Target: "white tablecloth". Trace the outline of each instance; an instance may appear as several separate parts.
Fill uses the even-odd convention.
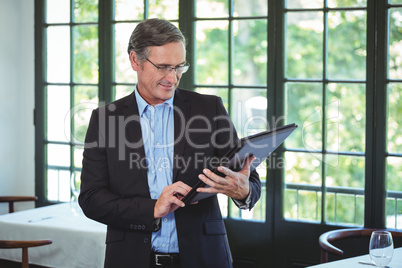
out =
[[[359,261],[367,262],[371,262],[371,260],[368,254],[366,255],[360,256],[352,258],[345,259],[343,260],[330,262],[323,264],[312,266],[310,267],[313,268],[363,268],[376,267],[374,266],[359,264]],[[391,268],[402,268],[402,247],[394,250],[394,252],[393,257],[391,261],[387,266]]]
[[[30,263],[44,266],[62,268],[75,268],[83,267],[87,268],[96,267],[103,267],[105,250],[106,225],[96,222],[85,217],[79,208],[77,203],[65,203],[61,204],[23,211],[0,216],[0,240],[28,240],[51,239],[53,243],[45,246],[30,248],[28,249]],[[20,262],[22,253],[21,249],[0,249],[0,259],[6,259]]]

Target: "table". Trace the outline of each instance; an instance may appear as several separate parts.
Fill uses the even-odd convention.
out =
[[[28,249],[30,263],[43,266],[62,268],[95,268],[104,266],[106,229],[106,225],[94,221],[87,218],[82,212],[76,202],[65,203],[17,212],[0,216],[0,240],[29,240],[50,239],[54,242],[49,245],[38,247]],[[22,249],[0,249],[0,259],[4,259],[21,262]]]
[[[370,262],[371,262],[369,255],[368,254],[366,255],[360,256],[326,263],[313,266],[310,267],[313,268],[343,268],[364,268],[375,267],[375,266],[359,264],[359,261]],[[387,266],[391,268],[402,268],[402,247],[394,249],[393,259],[392,260]]]

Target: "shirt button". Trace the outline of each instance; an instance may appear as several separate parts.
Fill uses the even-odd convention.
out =
[[[160,143],[157,143],[156,146],[159,147],[160,145]]]
[[[164,222],[168,222],[168,219],[166,218],[164,218]]]
[[[165,249],[166,245],[167,244],[162,244],[162,248],[163,246]]]
[[[162,172],[162,168],[159,168],[158,171],[161,172]]]

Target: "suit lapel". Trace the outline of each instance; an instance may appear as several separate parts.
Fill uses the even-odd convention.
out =
[[[189,102],[188,104],[187,99],[180,89],[176,89],[174,100],[174,146],[173,169],[173,182],[175,182],[181,163],[180,161],[184,160],[182,157],[186,144],[185,135],[185,131],[186,125],[190,111]]]
[[[120,142],[126,142],[125,150],[128,150],[124,155],[130,159],[130,154],[134,154],[138,156],[134,159],[145,159],[145,152],[143,142],[140,120],[137,104],[134,91],[131,96],[127,100],[125,104],[125,109],[123,112],[123,118],[117,119],[125,122],[119,122],[119,126],[124,126],[125,137],[120,137]],[[147,179],[147,168],[141,168],[141,174],[143,178]]]

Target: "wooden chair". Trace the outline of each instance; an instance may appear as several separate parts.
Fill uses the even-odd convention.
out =
[[[330,253],[339,256],[343,256],[343,251],[340,249],[332,245],[331,242],[334,241],[349,238],[366,237],[370,237],[372,232],[379,229],[353,228],[355,229],[342,229],[329,231],[322,234],[319,238],[319,244],[321,248],[321,263],[325,263],[328,262],[328,253]],[[393,238],[398,237],[402,237],[402,232],[390,231],[393,237]],[[368,244],[367,247],[368,249]]]
[[[19,202],[32,201],[36,201],[38,197],[34,196],[0,196],[0,203],[8,203],[9,205],[9,213],[13,213],[15,211],[14,208],[14,202]]]
[[[22,268],[27,268],[29,267],[28,248],[32,247],[36,247],[45,245],[52,244],[52,240],[44,240],[24,241],[18,241],[4,240],[0,240],[0,248],[6,249],[15,248],[22,248]]]

